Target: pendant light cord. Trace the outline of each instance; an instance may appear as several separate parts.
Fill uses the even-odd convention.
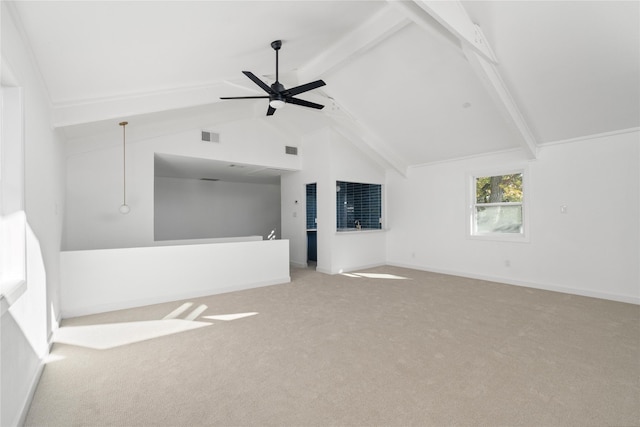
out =
[[[121,122],[120,124],[123,128],[123,205],[126,205],[126,125],[129,123],[125,121],[126,122]]]

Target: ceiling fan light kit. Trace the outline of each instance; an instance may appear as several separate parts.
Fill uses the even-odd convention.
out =
[[[286,104],[282,97],[278,95],[276,95],[270,100],[269,105],[274,108],[276,109],[283,108],[285,105]]]
[[[266,115],[270,116],[274,114],[276,110],[282,108],[288,103],[316,109],[321,109],[325,107],[319,104],[293,97],[297,95],[324,86],[326,82],[319,80],[313,82],[287,89],[279,82],[279,58],[278,53],[282,45],[282,40],[276,40],[271,43],[271,47],[276,51],[276,81],[270,86],[265,83],[256,76],[251,71],[243,71],[243,73],[257,85],[269,95],[257,96],[229,97],[221,97],[220,99],[226,100],[233,99],[269,99],[269,106]]]

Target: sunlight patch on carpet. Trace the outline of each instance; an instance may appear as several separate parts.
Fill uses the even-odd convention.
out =
[[[181,305],[181,306],[174,310],[163,318],[164,319],[174,319],[178,317],[191,307],[193,304],[192,302],[188,302]]]
[[[259,314],[260,313],[254,312],[248,312],[246,313],[226,314],[220,315],[206,316],[202,316],[207,319],[215,320],[230,321],[252,316]]]
[[[409,278],[392,274],[382,273],[343,273],[342,275],[349,277],[360,278],[381,279],[404,280],[410,280]]]
[[[165,319],[161,320],[144,321],[80,326],[61,327],[54,335],[54,342],[67,344],[101,350],[109,349],[125,345],[195,329],[211,325],[211,323],[177,319]]]
[[[47,364],[55,362],[66,359],[66,356],[54,354],[48,354],[44,359],[44,363]]]
[[[189,315],[185,317],[185,320],[192,321],[194,320],[208,308],[206,305],[202,304],[195,309]]]

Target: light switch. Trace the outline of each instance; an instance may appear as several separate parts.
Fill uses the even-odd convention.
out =
[[[560,213],[565,214],[567,214],[567,209],[568,209],[566,205],[561,205],[560,208]]]

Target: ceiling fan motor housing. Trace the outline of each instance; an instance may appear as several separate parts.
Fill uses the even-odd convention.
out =
[[[278,81],[275,81],[271,86],[274,92],[279,93],[285,91],[285,87]]]

